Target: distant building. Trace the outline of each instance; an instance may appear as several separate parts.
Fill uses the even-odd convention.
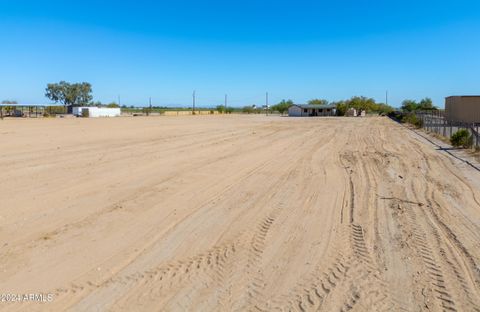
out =
[[[480,96],[451,96],[446,98],[445,107],[445,115],[447,120],[451,122],[479,123],[480,123]]]
[[[327,116],[336,116],[336,105],[307,105],[295,104],[290,106],[288,110],[288,115],[291,117],[304,117]]]
[[[73,115],[80,117],[116,117],[121,116],[121,109],[119,108],[96,107],[95,107],[91,107],[73,107],[72,110]]]

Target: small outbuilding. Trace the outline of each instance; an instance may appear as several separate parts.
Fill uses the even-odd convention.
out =
[[[290,106],[288,110],[288,115],[291,117],[306,117],[327,116],[336,116],[336,105],[313,105],[305,104],[307,105],[299,104],[295,104]]]
[[[345,116],[348,117],[356,117],[357,115],[357,110],[354,108],[350,108],[346,111]]]
[[[451,96],[446,98],[445,105],[445,111],[446,119],[451,122],[476,123],[480,123],[480,96]]]
[[[121,109],[119,108],[96,107],[95,107],[73,107],[72,110],[73,115],[80,117],[116,117],[121,116]]]

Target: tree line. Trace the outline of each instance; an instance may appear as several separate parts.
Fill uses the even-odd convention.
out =
[[[402,103],[401,110],[404,112],[426,111],[434,110],[438,110],[438,107],[435,106],[430,98],[426,97],[418,102],[414,100],[410,100],[408,99],[403,101]]]
[[[103,104],[100,102],[94,102],[92,94],[92,86],[89,82],[71,83],[64,81],[57,83],[48,83],[45,92],[45,96],[49,99],[56,103],[60,103],[66,106],[95,106],[120,107],[118,103]],[[311,105],[332,105],[336,106],[338,116],[343,116],[351,108],[368,113],[389,114],[396,110],[385,103],[378,103],[372,98],[361,96],[355,96],[345,100],[329,102],[328,100],[317,98],[309,100],[307,103]],[[405,113],[409,113],[417,111],[434,110],[439,109],[433,103],[431,99],[427,97],[418,102],[414,100],[407,99],[402,102],[401,111]],[[245,106],[240,110],[245,113],[263,113],[267,109],[278,112],[283,115],[287,112],[289,107],[295,104],[291,99],[286,100],[284,99],[270,108],[251,106]],[[222,113],[231,113],[238,110],[231,107],[227,107],[219,105],[215,108]],[[10,104],[9,101],[4,101],[3,104]]]
[[[394,108],[384,103],[378,103],[372,98],[361,96],[355,96],[351,98],[346,100],[329,102],[328,100],[324,99],[315,98],[308,101],[307,104],[312,105],[329,105],[336,106],[337,111],[337,115],[344,116],[349,109],[352,108],[356,109],[358,111],[364,111],[370,113],[387,114],[395,110]],[[294,104],[292,100],[282,100],[277,104],[272,106],[271,109],[278,112],[282,115],[289,110],[287,109]]]
[[[422,120],[418,118],[416,113],[422,111],[434,111],[438,110],[438,107],[434,105],[432,100],[427,97],[417,102],[417,101],[409,99],[403,101],[400,110],[390,113],[389,116],[403,123],[408,123],[414,126],[419,128],[423,126]]]
[[[307,104],[312,105],[329,105],[336,106],[338,116],[344,116],[348,110],[352,108],[358,111],[364,111],[367,113],[375,113],[384,115],[391,114],[397,110],[393,107],[381,102],[377,103],[374,99],[362,96],[354,96],[346,100],[328,102],[328,100],[316,98],[308,101]],[[418,101],[408,99],[403,101],[400,110],[406,113],[418,111],[438,110],[438,107],[435,106],[430,98],[427,97]],[[287,109],[295,103],[291,100],[283,100],[271,107],[272,110],[277,111],[282,114],[283,114],[289,110]]]

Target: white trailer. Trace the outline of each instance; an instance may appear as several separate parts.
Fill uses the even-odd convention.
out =
[[[80,117],[84,116],[86,117],[90,117],[94,118],[99,117],[116,117],[121,116],[121,109],[119,108],[94,107],[73,107],[72,110],[73,115]]]

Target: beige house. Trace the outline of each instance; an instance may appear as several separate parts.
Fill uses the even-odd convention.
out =
[[[445,111],[446,119],[451,122],[480,123],[480,96],[451,96],[446,98],[445,107]]]
[[[295,104],[290,106],[288,110],[288,115],[291,117],[305,117],[328,116],[336,116],[336,105],[305,105]]]

